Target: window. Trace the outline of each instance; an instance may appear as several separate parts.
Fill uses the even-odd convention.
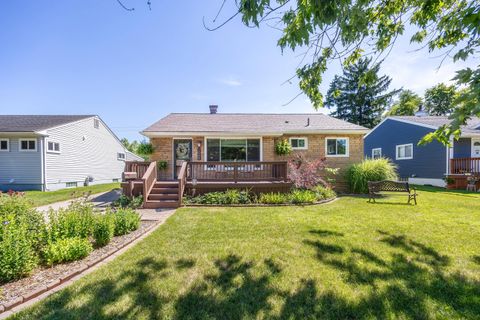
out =
[[[77,185],[77,182],[66,182],[66,187],[69,188],[73,187],[77,187],[78,183]]]
[[[126,154],[124,153],[117,153],[117,159],[120,160],[125,160],[126,158]]]
[[[60,144],[58,142],[48,141],[47,146],[47,152],[54,153],[60,153]]]
[[[99,129],[100,125],[99,119],[94,119],[94,128]]]
[[[413,159],[413,144],[405,144],[403,145],[397,145],[396,148],[396,160],[400,160]]]
[[[9,139],[0,139],[0,151],[9,151]]]
[[[373,148],[372,151],[372,159],[378,159],[382,157],[382,148]]]
[[[20,139],[19,142],[19,150],[22,151],[36,151],[37,146],[37,140],[35,139]]]
[[[308,139],[306,138],[290,138],[289,140],[293,150],[304,150],[308,149]]]
[[[115,182],[119,182],[119,179],[118,178],[114,178],[113,180],[112,178],[112,182],[117,183]]]
[[[260,161],[261,156],[260,147],[260,139],[207,139],[207,161],[255,161]]]
[[[325,153],[327,157],[348,157],[349,155],[349,142],[348,138],[326,138],[326,151]]]

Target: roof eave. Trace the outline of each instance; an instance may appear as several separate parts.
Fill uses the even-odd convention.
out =
[[[4,131],[0,131],[0,135],[7,136],[5,135],[14,136],[48,136],[48,134],[44,131]]]
[[[177,136],[181,137],[194,136],[281,136],[287,134],[289,135],[294,134],[348,134],[346,135],[356,134],[360,135],[368,133],[370,131],[367,129],[346,129],[340,130],[336,129],[328,130],[310,130],[291,130],[279,132],[256,132],[234,131],[145,131],[139,132],[143,135],[150,138],[159,137],[168,137]]]

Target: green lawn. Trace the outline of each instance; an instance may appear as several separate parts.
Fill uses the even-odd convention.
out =
[[[460,192],[445,192],[425,187],[420,193],[418,206],[405,206],[405,195],[386,198],[369,205],[365,198],[345,197],[327,205],[303,207],[253,208],[185,208],[180,210],[150,236],[120,257],[60,292],[16,316],[17,319],[106,319],[119,318],[142,319],[251,319],[255,318],[298,319],[480,319],[480,195]]]
[[[40,206],[71,199],[85,192],[91,191],[92,194],[104,192],[120,187],[120,183],[110,183],[108,184],[102,184],[85,187],[71,188],[54,191],[43,192],[41,191],[26,191],[25,196],[33,202],[35,206]]]

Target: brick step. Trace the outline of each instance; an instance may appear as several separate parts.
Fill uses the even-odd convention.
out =
[[[152,193],[148,196],[148,200],[178,200],[178,194],[152,194]]]
[[[178,201],[174,200],[147,200],[144,204],[143,208],[150,209],[169,208],[177,208],[178,206]]]

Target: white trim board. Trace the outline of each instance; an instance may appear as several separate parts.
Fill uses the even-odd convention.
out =
[[[418,126],[427,128],[435,130],[439,128],[438,127],[420,123],[403,119],[401,119],[393,117],[388,117],[384,119],[381,122],[369,131],[364,137],[364,139],[366,138],[387,120],[392,120],[400,122]]]

